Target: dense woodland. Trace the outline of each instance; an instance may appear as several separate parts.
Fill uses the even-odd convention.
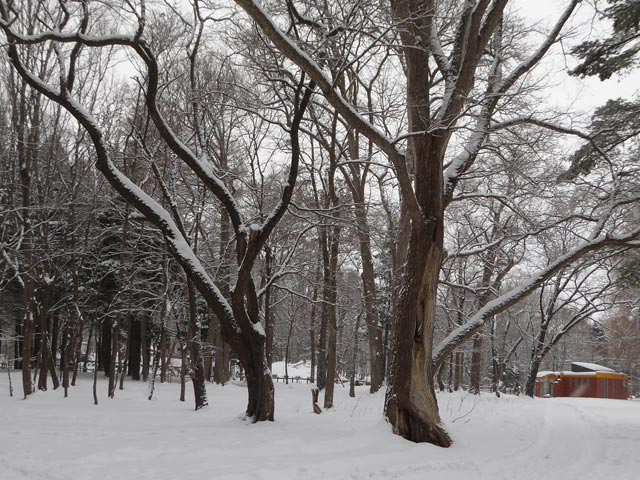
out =
[[[585,1],[569,0],[547,27],[531,23],[508,0],[276,1],[140,0],[0,0],[2,55],[0,69],[0,362],[13,378],[17,395],[60,387],[69,396],[80,371],[109,377],[109,390],[93,395],[113,397],[131,381],[163,382],[174,378],[195,391],[195,409],[216,403],[206,392],[207,382],[247,381],[247,416],[254,421],[274,420],[273,361],[309,362],[323,409],[332,408],[334,389],[365,382],[373,393],[386,388],[385,413],[395,434],[448,447],[450,439],[440,424],[435,389],[512,393],[520,386],[531,396],[537,370],[565,367],[570,360],[596,361],[640,378],[639,266],[640,226],[639,99],[614,98],[592,112],[560,110],[546,101],[562,75],[610,77],[635,70],[640,6],[637,0],[600,1],[595,15]],[[589,26],[574,20],[582,12],[607,33],[584,41]],[[547,58],[562,56],[572,69],[551,75]]]

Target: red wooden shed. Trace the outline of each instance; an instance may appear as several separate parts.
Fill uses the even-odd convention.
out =
[[[542,371],[538,373],[535,388],[535,395],[539,397],[584,397],[618,399],[628,399],[630,395],[628,382],[629,377],[623,373],[617,372],[609,368],[594,363],[572,362],[571,371]]]

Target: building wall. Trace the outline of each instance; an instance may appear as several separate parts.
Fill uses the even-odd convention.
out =
[[[598,398],[621,399],[627,399],[629,395],[628,389],[623,378],[615,378],[611,375],[603,376],[599,375],[595,376],[566,376],[562,375],[560,379],[554,386],[554,397],[581,397]]]
[[[598,398],[602,398],[625,399],[629,398],[629,387],[624,385],[628,382],[621,379],[617,379],[608,377],[598,377]]]
[[[555,386],[555,397],[591,397],[600,398],[598,391],[597,379],[595,376],[565,377],[563,376]]]
[[[561,378],[557,382],[553,384],[552,393],[552,397],[581,397],[596,398],[625,399],[629,398],[629,389],[626,385],[626,378],[611,374],[597,372],[596,375],[590,376],[583,375],[575,376],[561,374]],[[536,382],[535,391],[535,395],[540,397],[544,394],[543,390],[544,380],[540,379]]]

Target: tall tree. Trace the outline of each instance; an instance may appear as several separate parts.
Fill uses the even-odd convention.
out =
[[[448,446],[451,440],[439,424],[439,417],[433,385],[432,362],[440,363],[456,345],[478,331],[487,320],[533,291],[540,284],[537,278],[486,305],[464,325],[453,331],[432,354],[436,296],[443,251],[444,212],[462,177],[473,166],[488,135],[502,100],[509,99],[524,75],[537,65],[556,41],[579,1],[570,1],[552,29],[533,52],[515,61],[509,58],[509,52],[497,38],[503,35],[504,11],[508,0],[467,1],[460,5],[428,0],[392,1],[391,12],[407,80],[406,95],[408,132],[398,138],[391,138],[373,125],[336,88],[337,82],[327,77],[322,69],[324,61],[317,53],[306,50],[282,29],[269,13],[252,0],[236,0],[279,50],[313,78],[324,97],[349,125],[371,141],[385,154],[395,170],[403,208],[410,223],[407,246],[407,258],[396,311],[396,323],[392,339],[392,357],[385,412],[396,433],[408,439]],[[600,238],[601,230],[586,244],[541,273],[542,282],[563,265],[592,250],[616,243],[621,244],[635,240],[637,229],[619,236]],[[326,38],[348,31],[358,31],[359,25],[350,24],[351,15],[338,24],[351,26],[331,31],[320,19],[320,11],[315,22],[311,12],[303,17],[290,19],[296,28],[319,29]],[[459,151],[452,140],[457,125],[466,124],[470,132]],[[357,53],[346,50],[342,55],[347,63]],[[466,115],[470,110],[475,112],[472,120]],[[401,149],[402,141],[406,141],[406,151]]]
[[[163,233],[170,253],[182,267],[223,325],[223,334],[227,342],[236,353],[246,372],[249,396],[246,415],[254,421],[273,420],[274,408],[273,385],[264,349],[265,334],[260,319],[257,298],[252,272],[255,263],[269,236],[286,211],[296,183],[300,153],[299,127],[314,87],[313,81],[307,83],[304,75],[299,76],[293,87],[292,100],[287,118],[290,147],[289,171],[279,201],[262,222],[248,221],[217,171],[206,161],[199,158],[189,146],[180,140],[161,112],[159,96],[161,69],[155,53],[144,40],[146,21],[146,8],[144,3],[133,13],[136,25],[133,33],[102,35],[90,21],[91,15],[97,13],[97,7],[85,4],[74,12],[78,17],[74,23],[69,22],[69,9],[54,6],[39,32],[20,33],[23,12],[16,11],[3,1],[0,5],[1,26],[9,40],[7,51],[13,66],[19,74],[32,88],[64,108],[88,133],[95,149],[97,168],[117,191]],[[229,218],[236,240],[237,267],[234,287],[226,297],[207,272],[171,216],[159,203],[116,167],[107,149],[104,133],[97,118],[80,103],[74,95],[74,73],[78,60],[78,54],[70,55],[68,61],[61,49],[55,50],[59,60],[58,85],[52,85],[28,68],[22,60],[25,46],[52,42],[71,45],[73,50],[80,52],[83,48],[124,47],[135,53],[146,69],[145,105],[155,127],[166,146],[193,171],[214,196],[220,201]]]

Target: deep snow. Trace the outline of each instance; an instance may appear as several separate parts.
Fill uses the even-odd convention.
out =
[[[394,436],[382,418],[383,394],[369,395],[365,386],[358,389],[356,399],[348,398],[348,388],[336,387],[336,408],[319,415],[312,414],[309,384],[276,384],[276,422],[251,425],[240,418],[246,401],[246,388],[241,385],[208,386],[210,408],[193,413],[191,398],[180,404],[178,383],[158,385],[152,402],[147,400],[147,385],[129,381],[113,400],[107,399],[104,379],[99,384],[99,406],[92,405],[91,378],[81,378],[79,386],[70,389],[70,397],[64,400],[62,391],[39,392],[24,402],[20,396],[9,398],[6,370],[0,373],[0,480],[85,480],[241,479],[479,479],[611,479],[620,480],[640,478],[640,402],[591,399],[533,399],[504,396],[499,400],[487,393],[477,397],[461,393],[438,395],[443,420],[455,443],[448,449],[410,443]],[[19,376],[14,373],[14,387],[19,387]]]

